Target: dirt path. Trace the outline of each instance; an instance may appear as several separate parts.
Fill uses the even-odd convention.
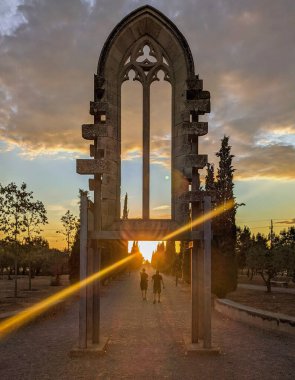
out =
[[[152,305],[151,286],[149,289],[147,302],[141,300],[139,288],[139,273],[132,273],[130,277],[126,274],[104,289],[102,300],[102,331],[112,336],[107,354],[97,359],[69,358],[68,353],[77,342],[78,310],[77,304],[72,305],[65,313],[30,325],[17,332],[0,346],[0,376],[1,380],[34,379],[146,379],[240,379],[293,379],[295,371],[295,338],[286,335],[263,331],[225,318],[215,312],[213,319],[213,339],[222,348],[222,354],[216,357],[186,356],[182,340],[183,334],[189,334],[190,298],[189,286],[181,284],[177,289],[172,279],[165,278],[166,286],[161,304]]]

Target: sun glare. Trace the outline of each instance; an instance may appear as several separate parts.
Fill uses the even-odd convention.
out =
[[[153,251],[155,251],[158,243],[160,242],[158,241],[140,241],[138,242],[140,251],[142,254],[145,260],[148,260],[150,263],[151,261]],[[128,244],[128,251],[130,252],[132,247],[133,241],[129,241]]]
[[[115,270],[128,264],[136,255],[131,255],[113,264],[66,288],[61,291],[56,293],[28,308],[0,323],[0,340],[10,333],[28,322],[48,309],[53,306],[59,301],[67,298],[86,286],[97,280],[101,279],[106,275],[111,273]],[[162,241],[170,240],[181,233],[190,229],[230,209],[235,205],[232,200],[203,215],[175,231],[163,237]],[[152,251],[156,248],[158,241],[140,241],[139,246],[140,250],[146,259],[151,258]]]

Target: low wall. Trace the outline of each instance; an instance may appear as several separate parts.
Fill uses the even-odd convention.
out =
[[[288,316],[283,314],[270,312],[263,310],[250,307],[243,305],[227,299],[215,299],[215,309],[219,312],[227,316],[232,319],[247,323],[263,329],[274,330],[280,332],[285,332],[290,333],[295,335],[295,317]]]

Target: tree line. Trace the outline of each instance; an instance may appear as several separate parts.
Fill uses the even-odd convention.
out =
[[[286,229],[277,234],[271,233],[268,237],[258,232],[256,235],[252,234],[249,228],[246,225],[243,229],[238,229],[237,238],[237,248],[236,246],[238,266],[241,271],[245,271],[250,279],[252,279],[254,274],[260,275],[263,280],[268,292],[271,292],[272,281],[280,278],[285,280],[286,284],[290,280],[295,281],[295,227],[293,226]]]
[[[268,290],[271,291],[271,282],[281,274],[288,278],[292,277],[295,282],[295,227],[291,227],[277,235],[266,237],[261,234],[252,235],[248,227],[238,228],[235,220],[237,209],[245,204],[236,202],[234,194],[234,184],[233,180],[235,170],[232,163],[234,157],[231,153],[228,136],[223,136],[220,149],[216,154],[219,160],[216,172],[213,164],[207,164],[207,170],[204,188],[199,188],[212,192],[213,196],[212,209],[224,206],[224,212],[212,219],[212,265],[211,269],[212,283],[212,292],[219,297],[224,297],[227,293],[235,290],[237,286],[238,270],[246,269],[251,277],[255,273],[261,276]],[[181,242],[178,255],[175,250],[175,243],[167,241],[165,246],[164,242],[159,243],[152,257],[152,265],[164,273],[170,273],[182,277],[185,281],[190,282],[191,264],[191,249],[190,242]],[[234,202],[234,208],[227,209],[226,205],[229,200]]]
[[[43,231],[42,227],[48,223],[47,212],[43,203],[39,200],[35,200],[32,191],[29,191],[27,185],[23,182],[19,187],[13,182],[5,186],[0,183],[0,231],[1,235],[0,244],[0,272],[2,275],[6,274],[10,280],[14,276],[14,296],[17,297],[18,291],[18,275],[28,275],[28,289],[32,290],[32,278],[40,274],[45,274],[56,275],[52,282],[53,285],[59,285],[59,275],[67,271],[69,253],[78,224],[78,219],[69,212],[69,209],[61,219],[62,227],[58,232],[64,235],[67,243],[67,249],[63,252],[56,249],[50,249],[48,241],[41,235]]]

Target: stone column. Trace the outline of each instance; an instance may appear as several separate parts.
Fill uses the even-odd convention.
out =
[[[143,205],[142,203],[143,211],[143,219],[149,219],[150,188],[150,87],[149,83],[143,83],[143,172],[142,191],[142,195]]]
[[[98,344],[100,340],[100,280],[96,280],[93,284],[93,322],[92,341],[94,344]],[[94,231],[101,231],[101,174],[97,174],[95,177],[94,203]],[[94,245],[93,258],[93,273],[99,272],[101,265],[101,246],[100,241],[95,241]]]
[[[204,264],[203,268],[204,288],[204,302],[203,325],[204,329],[203,334],[204,348],[210,349],[212,345],[211,338],[211,220],[204,221]],[[204,215],[208,214],[211,210],[211,196],[204,196]]]
[[[199,290],[199,275],[198,277],[199,269],[198,259],[200,252],[200,242],[194,239],[191,255],[191,298],[192,310],[191,323],[192,327],[191,334],[191,343],[198,343],[199,335],[199,323],[200,325],[199,316],[200,303]],[[196,191],[199,190],[199,175],[197,170],[194,170],[192,174],[192,191]],[[200,202],[192,202],[192,221],[193,221],[200,216]],[[200,227],[193,227],[193,230],[198,230]]]
[[[87,213],[88,211],[88,199],[86,194],[81,194],[80,223],[80,281],[83,281],[87,276],[87,257],[88,219]],[[83,286],[80,290],[79,318],[79,348],[83,349],[87,348],[87,288]]]

